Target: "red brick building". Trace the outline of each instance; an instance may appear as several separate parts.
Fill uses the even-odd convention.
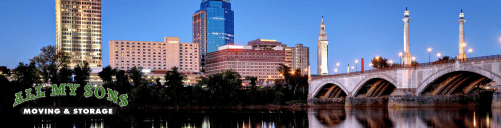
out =
[[[223,70],[227,70],[231,69],[237,72],[244,78],[247,76],[254,76],[258,77],[258,85],[273,85],[274,80],[282,77],[277,69],[279,65],[285,63],[285,52],[282,47],[275,47],[272,49],[267,50],[257,49],[253,49],[251,45],[227,45],[225,46],[219,47],[218,51],[209,53],[207,55],[207,61],[206,74],[210,75],[211,74],[219,73]],[[245,81],[244,84],[248,86],[248,81]]]

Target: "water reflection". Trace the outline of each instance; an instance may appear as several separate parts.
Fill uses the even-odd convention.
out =
[[[19,125],[19,127],[54,128],[64,127],[87,128],[128,127],[141,128],[145,127],[152,128],[215,128],[227,127],[236,128],[273,128],[277,127],[296,128],[308,127],[315,128],[342,127],[357,128],[379,128],[388,127],[409,128],[432,127],[449,127],[466,128],[475,127],[482,128],[486,127],[497,128],[501,128],[501,109],[457,108],[387,108],[355,107],[349,108],[337,107],[335,108],[308,108],[297,110],[280,110],[268,111],[246,110],[242,111],[232,110],[190,111],[176,110],[145,112],[125,111],[113,116],[12,116],[6,115],[6,117],[13,117],[3,121]]]
[[[501,109],[494,109],[486,108],[488,109],[472,108],[369,108],[365,107],[363,108],[311,108],[308,110],[309,122],[309,127],[351,127],[381,128],[390,127],[406,128],[425,127],[443,127],[466,128],[476,127],[481,128],[488,127],[497,128],[501,128]]]

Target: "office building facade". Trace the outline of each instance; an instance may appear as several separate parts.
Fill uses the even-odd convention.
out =
[[[199,72],[199,63],[198,44],[190,43],[180,43],[178,37],[165,37],[164,42],[142,41],[133,41],[113,40],[109,41],[109,55],[110,65],[112,68],[116,68],[120,70],[128,70],[134,67],[143,67],[143,69],[148,69],[152,71],[170,71],[172,67],[178,67],[180,72],[188,74],[195,74]]]
[[[282,47],[276,47],[272,49],[267,50],[253,49],[251,45],[227,45],[219,48],[219,51],[213,52],[207,54],[207,69],[206,74],[209,75],[219,73],[222,71],[231,69],[237,72],[244,78],[247,76],[254,76],[258,77],[258,85],[273,85],[274,79],[281,79],[282,77],[277,69],[279,65],[285,62],[285,53]]]
[[[201,71],[205,71],[204,68],[207,53],[218,51],[218,47],[234,43],[234,15],[231,9],[231,4],[229,0],[203,0],[200,6],[200,10],[196,11],[196,13],[192,15],[193,19],[193,43],[198,43],[200,48],[200,58],[199,58],[201,62],[200,66],[202,67]]]
[[[84,62],[88,62],[91,68],[102,68],[102,35],[101,0],[56,0],[56,46],[58,50],[67,53],[71,56],[69,66],[73,67]]]

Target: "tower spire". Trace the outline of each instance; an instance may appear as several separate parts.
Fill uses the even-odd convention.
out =
[[[318,75],[328,75],[328,44],[327,35],[325,31],[325,25],[324,20],[322,15],[322,18],[320,28],[320,32],[319,37],[317,42],[318,50],[317,48],[318,54],[317,53],[318,60],[317,58],[318,64],[317,62],[318,68]]]

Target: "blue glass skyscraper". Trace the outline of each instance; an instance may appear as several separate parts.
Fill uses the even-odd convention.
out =
[[[199,43],[200,49],[200,68],[202,72],[204,72],[205,66],[206,53],[218,51],[218,47],[230,44],[234,44],[234,14],[231,8],[231,4],[229,0],[203,0],[201,4],[200,8],[193,16],[193,43]]]

